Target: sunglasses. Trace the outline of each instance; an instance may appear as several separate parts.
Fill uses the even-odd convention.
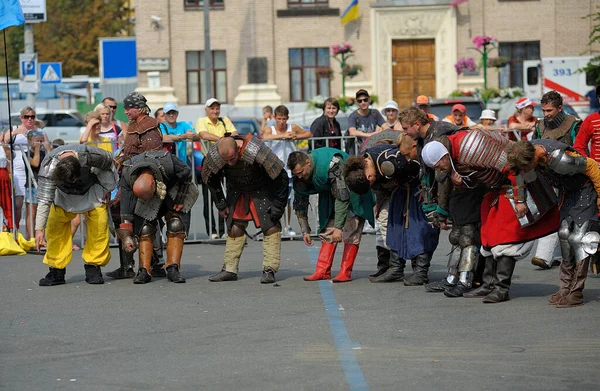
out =
[[[110,108],[114,110],[118,109],[117,108],[116,104],[115,106],[109,105]]]
[[[26,119],[35,119],[36,116],[34,115],[24,115],[23,118]]]
[[[368,102],[370,100],[367,98],[363,99],[357,99],[357,102],[360,103]]]

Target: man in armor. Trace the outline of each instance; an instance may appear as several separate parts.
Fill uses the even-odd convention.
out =
[[[288,167],[291,171],[293,176],[294,200],[294,208],[302,232],[304,243],[309,246],[313,245],[310,235],[311,231],[307,216],[310,194],[319,194],[318,213],[320,226],[318,231],[321,242],[321,247],[318,258],[315,273],[310,276],[304,277],[305,281],[325,280],[331,278],[331,269],[336,248],[338,243],[343,242],[344,246],[340,270],[332,282],[348,282],[352,280],[351,275],[353,267],[358,251],[365,219],[374,226],[374,197],[370,190],[361,196],[349,191],[343,176],[343,170],[344,164],[348,157],[346,153],[337,149],[324,147],[314,150],[308,154],[298,151],[291,153],[288,159]]]
[[[249,221],[253,221],[256,227],[261,229],[264,237],[263,244],[263,260],[261,284],[275,283],[275,276],[280,266],[281,220],[289,193],[289,180],[282,161],[261,141],[252,135],[232,137],[227,134],[211,147],[203,163],[202,179],[209,186],[219,213],[226,221],[228,232],[222,270],[208,279],[213,282],[236,281],[238,276],[240,258],[246,241],[246,230]],[[227,195],[224,194],[221,183],[226,178]]]
[[[555,140],[570,146],[574,143],[582,123],[580,119],[563,111],[563,100],[561,95],[556,91],[549,91],[542,96],[541,105],[544,118],[537,121],[535,126],[534,139],[546,139]],[[554,266],[557,266],[560,262],[553,260],[554,251],[557,246],[559,241],[557,232],[542,238],[538,239],[536,253],[531,262],[542,269],[550,269]]]
[[[100,267],[105,265],[110,261],[108,218],[106,203],[108,194],[116,187],[118,178],[112,157],[109,153],[98,148],[85,145],[67,145],[55,149],[48,153],[43,161],[39,172],[37,193],[38,207],[35,224],[35,238],[38,251],[47,238],[47,249],[43,262],[49,266],[49,273],[39,281],[39,286],[49,286],[65,284],[66,267],[72,259],[72,245],[71,222],[78,214],[83,214],[87,220],[87,238],[82,254],[87,284],[104,284]]]
[[[403,214],[389,214],[390,203],[395,202],[395,197],[404,195],[406,187],[410,187],[410,183],[418,183],[420,165],[418,161],[416,143],[411,137],[401,134],[398,138],[398,145],[384,144],[376,145],[366,149],[363,155],[349,157],[344,168],[344,177],[350,190],[357,194],[366,194],[371,188],[376,198],[376,214],[378,221],[383,213],[386,218],[384,222],[386,226],[383,232],[383,242],[388,253],[385,265],[379,257],[381,247],[378,247],[378,272],[370,276],[370,281],[375,283],[403,281],[406,259],[413,259],[421,254],[434,250],[438,242],[430,240],[430,235],[423,235],[423,230],[432,231],[418,202],[408,204],[417,210],[417,216],[422,216],[421,220],[416,221],[410,217],[407,225]],[[393,224],[401,227],[403,236],[407,239],[401,251],[387,246],[388,236],[387,224]],[[399,224],[395,224],[399,220],[403,220]],[[408,216],[414,215],[409,211]]]
[[[452,185],[448,179],[435,180],[435,171],[421,163],[420,184],[420,194],[422,207],[431,225],[437,228],[446,230],[449,228],[447,220],[450,216],[449,207],[449,196]],[[416,107],[408,107],[400,113],[399,118],[405,134],[417,141],[418,156],[422,163],[421,154],[423,148],[426,144],[443,136],[455,133],[459,128],[451,123],[440,121],[431,121],[423,111]],[[431,259],[426,257],[420,257],[414,264],[415,273],[409,278],[404,280],[404,284],[410,286],[425,284],[429,282],[428,275]]]
[[[508,163],[513,170],[521,171],[526,181],[535,179],[537,175],[544,177],[556,188],[560,190],[563,201],[560,207],[560,225],[558,236],[563,260],[560,265],[559,290],[549,298],[549,302],[559,308],[565,308],[583,305],[583,290],[590,262],[590,257],[596,254],[600,237],[597,232],[598,210],[600,203],[600,170],[594,160],[583,156],[567,145],[554,140],[543,139],[530,142],[522,141],[507,147]]]
[[[147,105],[147,100],[143,95],[137,92],[132,92],[126,96],[123,102],[125,112],[130,122],[125,132],[124,144],[120,154],[114,160],[120,173],[124,161],[146,151],[157,151],[162,149],[163,141],[158,121],[150,115],[150,109]],[[135,263],[132,253],[128,253],[123,250],[123,245],[119,238],[120,256],[120,267],[105,274],[109,277],[117,279],[132,278],[136,275],[133,269]],[[155,277],[166,277],[162,261],[162,248],[161,235],[155,235],[155,242],[153,248],[152,269],[151,274]],[[111,211],[114,216],[119,216],[115,219],[115,224],[121,224],[119,206],[120,208],[120,191],[111,206]]]
[[[151,281],[153,273],[152,265],[153,245],[157,231],[158,220],[164,218],[166,227],[167,245],[165,269],[167,278],[174,283],[185,283],[185,279],[180,272],[180,264],[184,240],[189,229],[190,211],[198,196],[197,187],[192,183],[191,168],[168,151],[144,152],[124,162],[120,183],[121,191],[121,222],[117,233],[123,244],[123,249],[131,254],[139,246],[139,269],[133,281],[136,284],[144,284]]]
[[[484,130],[473,130],[469,132],[462,131],[448,136],[445,144],[434,140],[424,147],[422,155],[424,164],[450,176],[455,187],[472,188],[479,183],[486,184],[490,189],[483,199],[481,209],[481,254],[486,257],[482,286],[467,292],[463,292],[463,297],[470,298],[483,297],[484,303],[495,303],[509,300],[509,291],[516,261],[527,256],[533,247],[532,240],[544,236],[557,229],[558,213],[556,206],[543,215],[536,223],[523,227],[517,218],[525,214],[525,190],[521,179],[511,175],[507,160],[507,148],[512,142],[498,134]],[[461,272],[461,276],[467,271],[465,267]],[[468,283],[468,279],[464,278],[462,284]]]
[[[533,139],[548,139],[555,140],[570,146],[574,143],[580,128],[582,121],[574,115],[566,114],[563,109],[563,100],[561,95],[556,91],[549,91],[543,95],[540,102],[544,118],[537,121]]]

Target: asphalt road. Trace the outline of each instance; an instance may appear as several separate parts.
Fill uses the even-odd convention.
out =
[[[250,242],[242,256],[239,282],[211,283],[206,278],[220,270],[224,245],[186,244],[182,269],[188,280],[186,284],[175,284],[160,278],[147,285],[135,285],[129,280],[106,280],[106,284],[98,286],[86,285],[80,252],[67,269],[67,285],[40,288],[36,282],[48,272],[39,255],[0,257],[0,390],[426,390],[599,390],[600,343],[595,331],[600,320],[600,278],[588,278],[584,307],[560,310],[548,305],[546,296],[556,291],[558,270],[540,271],[527,262],[517,264],[509,303],[484,304],[478,299],[452,299],[426,292],[422,287],[406,287],[401,284],[371,284],[367,277],[376,265],[374,235],[364,237],[351,283],[305,282],[301,277],[312,273],[315,250],[309,250],[299,241],[283,242],[282,265],[276,285],[260,285],[262,253],[261,242]],[[436,253],[430,278],[444,278],[448,245],[444,239]],[[117,267],[117,250],[113,249],[113,259],[106,270]],[[337,273],[342,252],[339,247],[333,267]]]

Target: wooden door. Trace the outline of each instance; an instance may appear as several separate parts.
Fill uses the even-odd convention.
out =
[[[435,79],[435,44],[434,40],[392,40],[393,92],[393,98],[398,104],[401,109],[412,104],[418,95],[423,95],[434,97],[436,92]]]

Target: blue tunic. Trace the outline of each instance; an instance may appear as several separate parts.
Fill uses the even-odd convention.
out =
[[[386,242],[387,246],[392,250],[398,253],[399,257],[407,260],[416,257],[417,255],[435,250],[438,244],[439,238],[439,229],[432,227],[427,221],[424,211],[422,210],[419,192],[419,180],[414,180],[410,182],[410,189],[408,192],[409,201],[408,210],[408,227],[406,227],[406,217],[405,213],[407,198],[407,184],[400,185],[393,193],[390,200],[387,231]]]

